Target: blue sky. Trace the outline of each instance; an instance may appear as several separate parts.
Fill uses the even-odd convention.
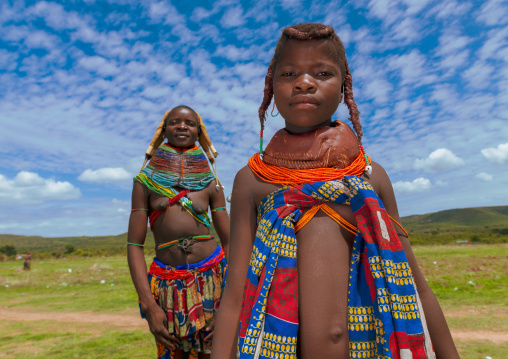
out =
[[[264,76],[282,27],[301,22],[320,22],[332,25],[345,44],[364,133],[364,146],[368,154],[387,169],[395,189],[401,215],[419,214],[454,208],[508,204],[508,5],[506,1],[401,0],[343,1],[171,1],[1,1],[0,14],[0,233],[52,236],[120,234],[127,230],[133,176],[139,171],[148,142],[166,110],[182,103],[191,106],[201,114],[219,154],[218,164],[220,177],[230,194],[235,174],[257,150],[259,125],[256,113],[262,98]],[[283,122],[280,116],[267,119],[266,143]],[[347,111],[342,103],[335,117],[347,121]]]

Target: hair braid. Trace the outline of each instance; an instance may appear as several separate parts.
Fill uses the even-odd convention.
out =
[[[345,49],[343,43],[334,31],[333,27],[317,23],[303,23],[284,28],[276,46],[274,54],[265,77],[265,84],[263,100],[259,109],[259,116],[261,124],[261,135],[264,128],[264,123],[266,120],[266,112],[270,104],[273,97],[273,75],[285,44],[291,39],[302,40],[320,40],[331,41],[333,45],[332,54],[335,58],[341,71],[344,90],[344,102],[349,109],[350,119],[357,136],[360,147],[363,132],[359,116],[359,111],[353,96],[352,83],[352,76],[349,69],[345,53]]]
[[[261,125],[261,128],[264,129],[264,123],[266,120],[266,112],[270,104],[273,97],[273,65],[272,67],[273,59],[268,68],[267,73],[265,77],[265,83],[263,100],[260,107],[258,111]]]
[[[355,100],[354,101],[352,86],[353,88],[352,76],[349,69],[347,62],[346,63],[346,72],[344,80],[344,102],[348,108],[350,116],[350,120],[357,135],[360,147],[362,145],[361,140],[363,136],[363,132],[359,116],[360,113],[357,107]]]

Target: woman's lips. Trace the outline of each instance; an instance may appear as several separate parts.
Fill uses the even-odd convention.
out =
[[[310,108],[315,108],[319,105],[318,104],[309,102],[299,102],[289,105],[293,108],[303,109]]]
[[[290,102],[290,106],[297,107],[315,107],[319,104],[317,100],[311,97],[305,97],[301,96],[303,97],[298,97],[294,99]]]

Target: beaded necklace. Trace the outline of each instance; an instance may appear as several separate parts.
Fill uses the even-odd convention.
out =
[[[176,148],[164,143],[157,150],[147,166],[140,171],[158,185],[164,187],[178,187],[193,190],[201,190],[207,186],[215,177],[209,166],[208,161],[202,149],[197,146],[188,149],[180,148]]]

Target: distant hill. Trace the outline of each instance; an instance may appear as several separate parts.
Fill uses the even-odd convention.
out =
[[[71,237],[52,237],[28,236],[5,234],[0,234],[0,248],[6,245],[13,245],[16,249],[17,253],[25,253],[29,251],[35,254],[39,254],[39,257],[45,257],[42,254],[59,257],[69,254],[72,246],[72,254],[84,255],[86,256],[119,254],[126,253],[127,232],[116,236],[93,236]],[[145,244],[145,253],[154,253],[155,246],[152,232],[148,228]],[[211,233],[218,239],[216,232],[212,225]]]
[[[446,210],[422,215],[414,215],[401,218],[405,226],[415,229],[417,228],[426,229],[432,228],[471,227],[508,227],[508,206],[499,206],[495,207],[478,207]]]
[[[499,206],[495,207],[482,207],[459,209],[455,209],[420,215],[414,215],[401,218],[401,222],[410,235],[410,243],[415,244],[438,244],[453,243],[466,240],[471,242],[490,243],[508,242],[508,206]],[[72,249],[72,254],[87,255],[116,254],[125,253],[127,233],[114,236],[79,237],[55,237],[25,236],[5,234],[0,235],[0,248],[6,245],[11,245],[15,247],[18,253],[24,253],[28,251],[44,256],[62,256]],[[154,244],[152,232],[148,229],[145,249],[145,253],[150,253],[154,251]],[[213,228],[212,233],[217,237]]]
[[[0,235],[0,248],[5,245],[13,245],[16,249],[18,253],[25,253],[28,251],[35,253],[45,253],[54,256],[61,256],[67,254],[71,251],[75,253],[77,252],[82,255],[90,255],[113,254],[125,253],[127,233],[114,236],[92,236],[72,237],[52,237],[30,236],[12,235],[8,234]],[[148,231],[147,234],[146,246],[147,250],[153,250],[154,244],[152,232]]]
[[[508,242],[508,206],[497,206],[495,207],[478,207],[459,209],[455,209],[420,215],[414,215],[401,218],[401,221],[406,230],[410,233],[410,243],[425,244],[450,243],[459,240],[467,240],[473,242],[493,243]]]

